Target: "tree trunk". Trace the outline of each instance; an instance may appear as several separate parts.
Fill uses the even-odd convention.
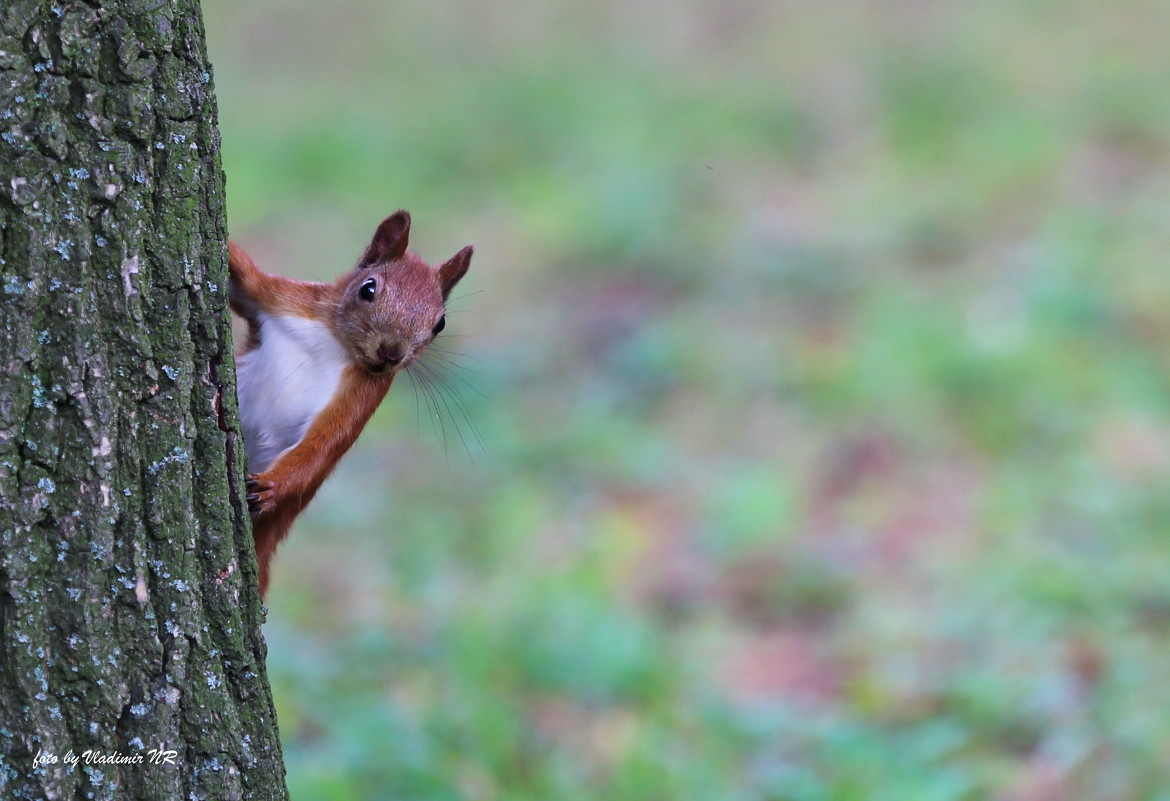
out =
[[[0,799],[282,799],[287,797],[260,627],[262,614],[243,485],[227,298],[223,193],[215,109],[198,0],[115,0],[51,3],[46,0],[0,0],[0,296],[4,319],[0,367]]]

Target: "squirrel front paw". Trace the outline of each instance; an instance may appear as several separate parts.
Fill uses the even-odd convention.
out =
[[[246,479],[246,487],[248,491],[247,500],[251,516],[255,518],[275,508],[275,485],[272,481],[263,479],[260,475],[249,473]]]

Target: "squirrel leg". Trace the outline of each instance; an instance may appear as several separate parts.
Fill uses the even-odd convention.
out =
[[[249,509],[253,517],[253,534],[261,575],[262,596],[267,584],[270,561],[278,545],[287,534],[294,520],[310,501],[346,451],[350,448],[391,385],[394,375],[370,376],[351,364],[343,373],[341,383],[329,403],[316,416],[299,442],[279,455],[273,464],[261,473],[249,475],[247,484]]]
[[[326,298],[329,292],[329,285],[297,280],[265,272],[258,267],[247,253],[233,241],[229,240],[228,246],[229,278],[229,301],[233,311],[252,325],[258,325],[260,313],[271,315],[289,315],[317,319],[322,316],[321,303],[328,305],[332,302]]]

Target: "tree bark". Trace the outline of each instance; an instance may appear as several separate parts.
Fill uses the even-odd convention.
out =
[[[0,343],[0,799],[285,799],[284,774],[260,631],[262,616],[246,503],[227,302],[226,239],[215,105],[198,0],[0,1],[0,291],[4,328]]]

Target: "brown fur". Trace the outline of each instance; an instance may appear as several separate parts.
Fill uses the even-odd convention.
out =
[[[335,394],[310,425],[302,439],[284,453],[263,473],[249,476],[249,504],[253,519],[253,534],[260,571],[260,592],[266,594],[272,556],[295,520],[355,441],[387,392],[398,371],[409,364],[431,342],[433,328],[444,313],[444,302],[454,286],[467,271],[472,251],[470,246],[436,269],[406,250],[411,218],[401,210],[382,222],[356,268],[329,284],[300,281],[262,272],[239,246],[229,241],[230,305],[248,324],[248,335],[238,356],[257,347],[263,334],[260,315],[305,317],[324,323],[351,356]],[[372,277],[378,284],[373,303],[360,299],[359,288]],[[388,352],[401,359],[392,363],[383,358]]]

